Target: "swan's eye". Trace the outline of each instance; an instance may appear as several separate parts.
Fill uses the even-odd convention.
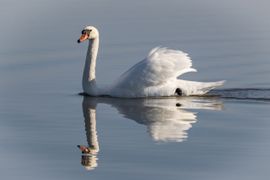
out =
[[[82,33],[82,34],[86,34],[87,32],[87,30],[83,30]]]
[[[93,30],[84,30],[83,29],[82,34],[91,34],[89,33]]]

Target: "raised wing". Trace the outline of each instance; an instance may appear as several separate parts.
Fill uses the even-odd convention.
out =
[[[146,58],[135,65],[122,75],[114,85],[118,89],[131,89],[129,88],[138,89],[153,86],[161,85],[167,82],[171,79],[175,79],[182,74],[187,72],[196,71],[195,69],[191,68],[192,62],[188,54],[178,50],[174,50],[166,48],[157,47],[151,50]]]

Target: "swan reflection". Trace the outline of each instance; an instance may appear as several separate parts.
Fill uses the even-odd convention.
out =
[[[216,98],[190,97],[149,99],[118,99],[106,97],[90,97],[84,96],[82,105],[85,122],[85,129],[87,138],[88,146],[78,146],[82,152],[82,165],[89,169],[94,169],[97,165],[97,157],[99,150],[98,138],[96,128],[96,108],[98,104],[107,104],[117,109],[119,113],[126,118],[136,121],[137,123],[145,125],[147,127],[147,131],[154,141],[163,142],[181,142],[187,139],[188,135],[188,131],[197,120],[197,111],[192,109],[221,110],[223,105],[221,100]]]
[[[83,112],[85,125],[85,129],[88,146],[80,145],[78,145],[78,147],[82,152],[81,160],[81,164],[88,170],[92,170],[96,168],[98,166],[97,161],[98,160],[97,155],[99,151],[99,146],[97,134],[96,125],[96,105],[97,105],[95,101],[92,102],[90,99],[84,98],[82,105]]]

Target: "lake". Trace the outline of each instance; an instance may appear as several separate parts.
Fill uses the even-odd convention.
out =
[[[270,160],[270,62],[270,39],[269,2],[264,0],[249,2],[242,0],[215,1],[211,0],[197,1],[193,0],[143,1],[105,0],[93,1],[81,0],[77,1],[27,0],[20,2],[4,0],[1,4],[0,19],[2,24],[0,50],[0,166],[1,179],[99,179],[166,179],[170,180],[183,179],[238,179],[268,179]],[[143,59],[153,47],[162,46],[183,50],[189,54],[193,61],[193,66],[199,72],[184,74],[183,79],[202,81],[226,80],[226,84],[221,88],[210,92],[208,97],[195,97],[123,99],[104,97],[85,97],[78,94],[82,91],[81,84],[82,72],[88,43],[77,44],[81,31],[87,25],[94,25],[100,29],[100,47],[97,64],[97,81],[103,84],[109,84],[135,63]],[[88,146],[91,154],[82,154],[77,145]]]

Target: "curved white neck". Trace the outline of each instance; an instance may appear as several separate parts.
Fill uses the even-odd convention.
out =
[[[90,40],[89,39],[89,44],[86,58],[85,63],[83,75],[83,81],[82,83],[84,92],[85,92],[90,95],[94,95],[93,96],[97,95],[96,78],[95,71],[96,65],[96,61],[99,45],[99,39],[97,36],[97,38]]]

